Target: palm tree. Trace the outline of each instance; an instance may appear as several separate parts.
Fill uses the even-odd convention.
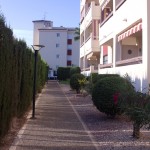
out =
[[[76,37],[75,35],[74,39],[76,41],[80,39],[80,28],[76,27],[75,29],[76,29],[75,33]]]

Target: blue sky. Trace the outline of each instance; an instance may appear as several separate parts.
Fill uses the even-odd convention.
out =
[[[53,21],[53,25],[56,27],[62,26],[67,27],[75,27],[79,26],[80,16],[80,0],[0,0],[0,11],[4,14],[6,21],[7,25],[9,25],[11,29],[13,29],[15,37],[23,39],[27,42],[28,45],[31,45],[33,40],[33,25],[32,21],[35,20],[39,20],[44,19]]]

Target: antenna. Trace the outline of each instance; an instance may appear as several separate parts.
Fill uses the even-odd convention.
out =
[[[46,19],[47,12],[45,12],[44,11],[43,20],[47,20]]]

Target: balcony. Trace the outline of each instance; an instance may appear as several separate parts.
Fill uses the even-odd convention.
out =
[[[86,38],[85,43],[83,47],[85,46],[85,55],[86,55],[92,52],[98,52],[99,50],[99,44],[98,37],[96,37],[91,34]]]
[[[107,64],[100,64],[100,69],[107,68],[112,68],[113,66],[113,64],[111,63]]]
[[[100,26],[103,26],[105,23],[106,22],[109,20],[109,17],[110,19],[113,15],[113,0],[108,0],[104,1],[104,2],[101,6],[101,22]]]
[[[92,1],[90,4],[90,6],[89,4],[85,10],[85,17],[82,12],[82,15],[81,13],[80,23],[80,25],[81,23],[80,28],[84,29],[86,25],[87,27],[88,23],[89,25],[90,23],[93,19],[98,19],[99,21],[100,17],[100,6],[96,3],[94,2],[96,1]]]
[[[116,66],[123,66],[127,65],[140,64],[142,63],[142,56],[138,57],[136,57],[129,59],[118,61],[116,62]]]
[[[131,65],[142,64],[142,56],[138,56],[140,57],[136,57],[129,59],[118,61],[116,63],[116,67],[126,66]],[[113,64],[111,63],[107,64],[100,64],[100,69],[111,68],[113,68]]]
[[[86,76],[90,76],[91,73],[98,73],[98,66],[92,66],[91,64],[91,66],[84,69],[81,69],[81,73],[85,75]]]
[[[101,27],[113,16],[113,12],[109,13],[105,19],[101,22],[100,27]]]

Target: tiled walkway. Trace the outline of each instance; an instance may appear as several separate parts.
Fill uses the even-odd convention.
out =
[[[64,94],[59,85],[56,81],[49,81],[49,82],[38,99],[36,105],[36,119],[35,120],[29,119],[25,125],[19,133],[10,149],[11,150],[94,150],[96,149],[95,145],[96,145],[88,133],[85,129],[84,125],[80,119],[80,117],[76,113],[71,106],[70,102]]]

